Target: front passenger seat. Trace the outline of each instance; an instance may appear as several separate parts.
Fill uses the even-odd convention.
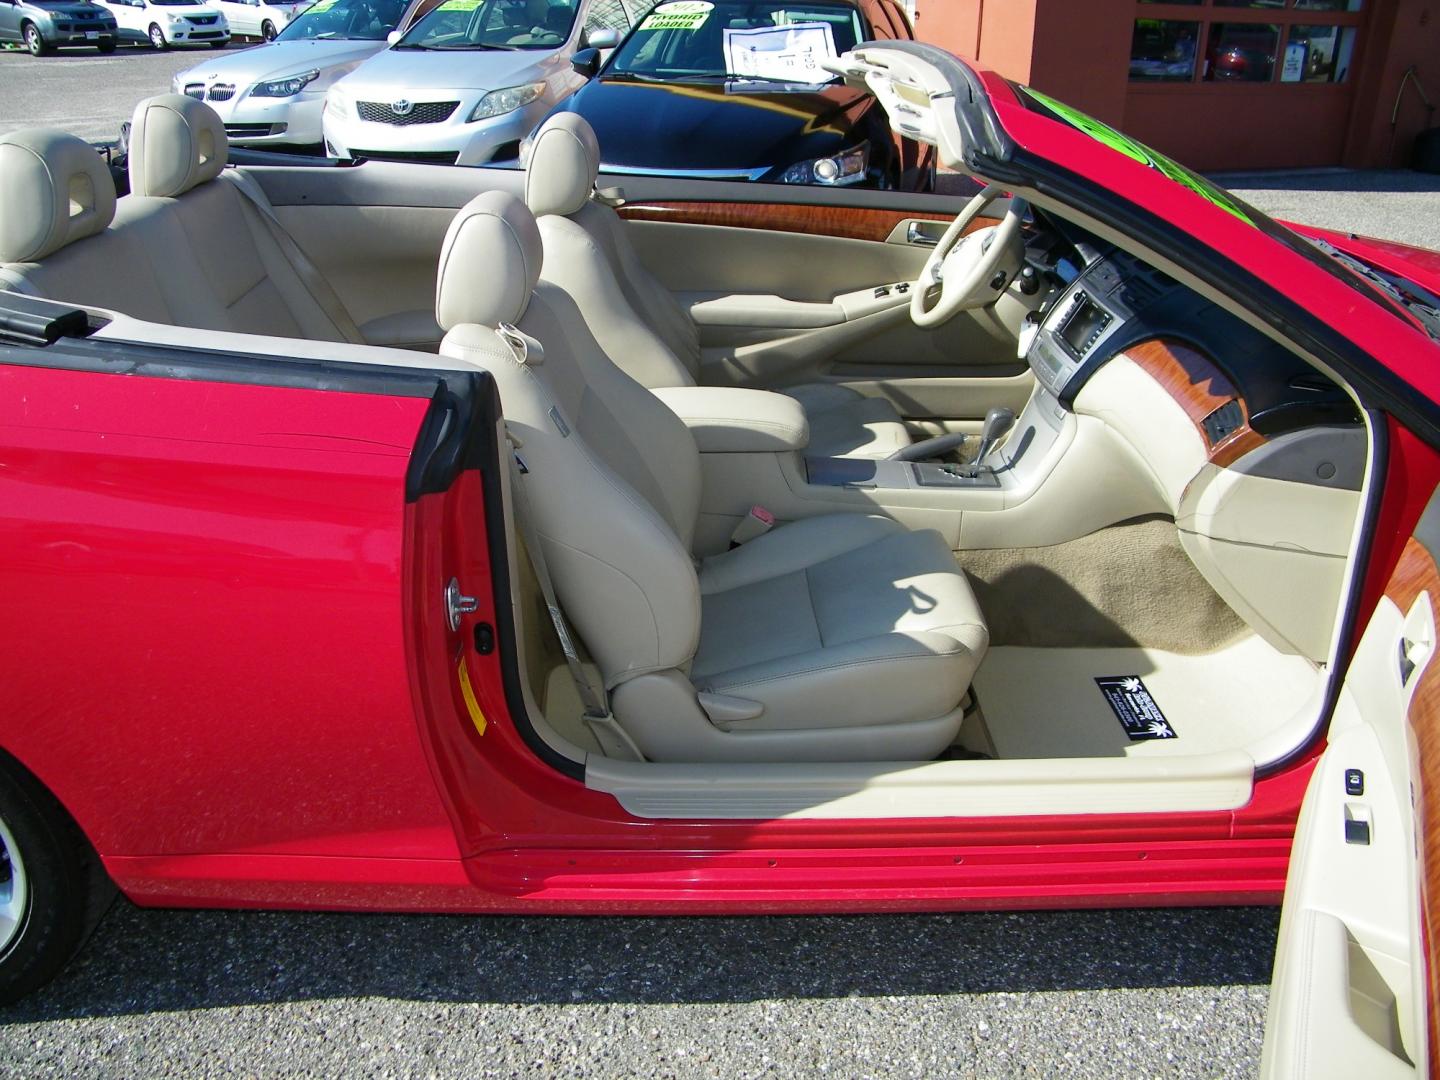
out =
[[[665,287],[644,267],[625,232],[626,226],[614,209],[593,197],[600,160],[598,141],[588,122],[574,113],[559,113],[543,124],[530,149],[526,167],[525,200],[539,221],[546,252],[546,278],[569,293],[585,312],[602,346],[633,378],[650,388],[697,385],[700,362],[699,336],[694,322]],[[801,403],[810,426],[810,457],[885,457],[912,444],[909,433],[894,406],[882,398],[868,398],[840,384],[816,383],[779,389]]]
[[[659,399],[614,365],[589,333],[586,316],[564,291],[541,280],[542,242],[534,217],[514,196],[490,191],[460,210],[445,239],[438,278],[436,316],[446,331],[441,354],[490,370],[497,382],[507,426],[524,466],[523,499],[564,609],[601,670],[615,719],[649,760],[689,762],[929,760],[955,740],[962,718],[960,704],[989,641],[986,627],[967,580],[938,531],[910,531],[890,518],[857,514],[825,515],[785,524],[728,553],[697,561],[691,547],[702,494],[699,455],[689,430]]]

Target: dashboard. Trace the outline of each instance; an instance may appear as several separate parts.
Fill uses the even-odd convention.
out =
[[[1358,424],[1361,420],[1349,396],[1287,349],[1161,271],[1124,252],[1050,238],[1027,246],[1027,263],[1031,271],[1049,284],[1053,297],[1029,316],[1021,332],[1020,351],[1040,385],[1067,410],[1095,371],[1122,352],[1143,366],[1163,367],[1172,394],[1193,410],[1200,401],[1214,408],[1193,419],[1212,448],[1246,427],[1263,439],[1315,425]]]

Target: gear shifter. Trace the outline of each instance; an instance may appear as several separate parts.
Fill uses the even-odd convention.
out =
[[[986,414],[980,437],[980,443],[975,459],[959,467],[957,471],[958,475],[971,478],[978,477],[981,471],[984,460],[995,446],[1012,428],[1015,421],[1015,414],[1012,409],[1004,407],[993,407]]]

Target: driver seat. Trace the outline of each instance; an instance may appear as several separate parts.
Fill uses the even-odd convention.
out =
[[[612,207],[593,197],[601,158],[597,139],[589,123],[574,113],[559,113],[542,125],[529,151],[524,199],[539,222],[545,250],[545,280],[567,292],[582,311],[602,349],[630,376],[649,389],[697,385],[701,354],[698,331],[690,316],[643,264],[626,234],[625,224]],[[809,456],[883,458],[912,444],[911,438],[896,408],[886,399],[867,397],[839,384],[814,383],[778,389],[800,403],[810,424]]]

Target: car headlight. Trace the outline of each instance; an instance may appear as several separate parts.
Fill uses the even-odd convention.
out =
[[[167,21],[172,25],[183,25],[185,21],[184,17],[176,14],[167,12],[166,17]]]
[[[537,100],[545,90],[546,84],[542,82],[495,90],[488,93],[481,99],[469,117],[470,122],[510,113]]]
[[[791,165],[781,177],[781,182],[797,184],[817,184],[829,186],[842,186],[857,183],[865,178],[869,165],[869,144],[865,143],[834,156],[808,160]]]
[[[259,83],[250,93],[250,97],[293,97],[321,76],[318,68],[313,68],[298,75],[292,75],[288,78]]]

